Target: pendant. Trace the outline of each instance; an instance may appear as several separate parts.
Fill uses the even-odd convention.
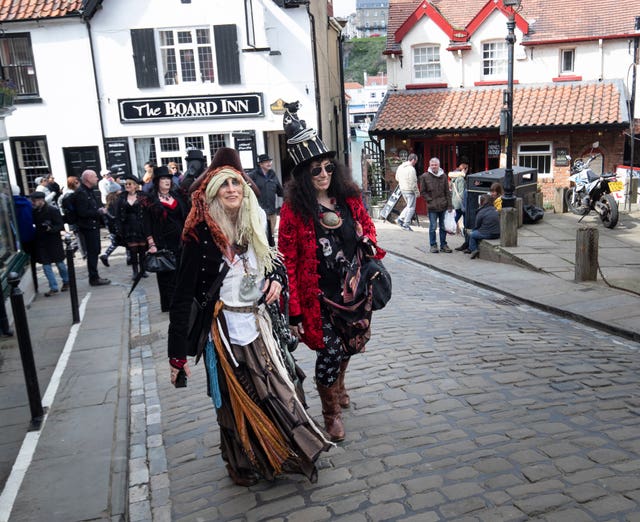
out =
[[[340,216],[336,213],[332,211],[323,212],[320,216],[320,223],[324,228],[329,229],[335,229],[339,228],[342,224],[342,220]]]
[[[240,290],[239,294],[241,299],[245,301],[254,302],[262,295],[257,285],[257,275],[253,274],[245,273],[241,279]]]

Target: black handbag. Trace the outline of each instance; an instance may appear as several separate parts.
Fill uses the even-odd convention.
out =
[[[163,250],[159,250],[155,253],[147,253],[144,260],[144,267],[145,271],[150,272],[158,273],[174,271],[176,270],[176,257],[172,250],[164,249]]]
[[[384,266],[381,260],[373,258],[365,258],[362,262],[361,273],[361,277],[371,285],[372,301],[372,310],[379,310],[385,307],[392,295],[392,281],[390,275]]]

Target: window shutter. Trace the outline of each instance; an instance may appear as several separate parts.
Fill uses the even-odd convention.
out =
[[[131,36],[137,84],[139,88],[160,87],[158,72],[154,34],[154,29],[131,29]]]
[[[237,25],[229,24],[227,25],[218,25],[214,26],[214,33],[218,71],[218,83],[222,85],[241,83],[239,56],[239,51],[237,39]]]

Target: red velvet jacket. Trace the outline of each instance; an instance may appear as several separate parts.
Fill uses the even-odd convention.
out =
[[[278,242],[278,248],[283,255],[288,274],[290,290],[290,299],[289,312],[291,316],[302,316],[302,324],[304,331],[302,341],[313,350],[319,350],[325,347],[323,343],[320,306],[320,296],[316,237],[314,225],[310,219],[305,219],[293,211],[286,201],[281,209]],[[376,232],[375,227],[360,198],[348,198],[347,203],[350,208],[354,220],[362,226],[364,236],[376,243]],[[387,253],[378,247],[375,258],[382,258]]]

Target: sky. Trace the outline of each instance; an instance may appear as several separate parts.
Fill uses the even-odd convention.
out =
[[[346,17],[350,14],[356,11],[356,0],[333,0],[334,16],[339,17]]]

